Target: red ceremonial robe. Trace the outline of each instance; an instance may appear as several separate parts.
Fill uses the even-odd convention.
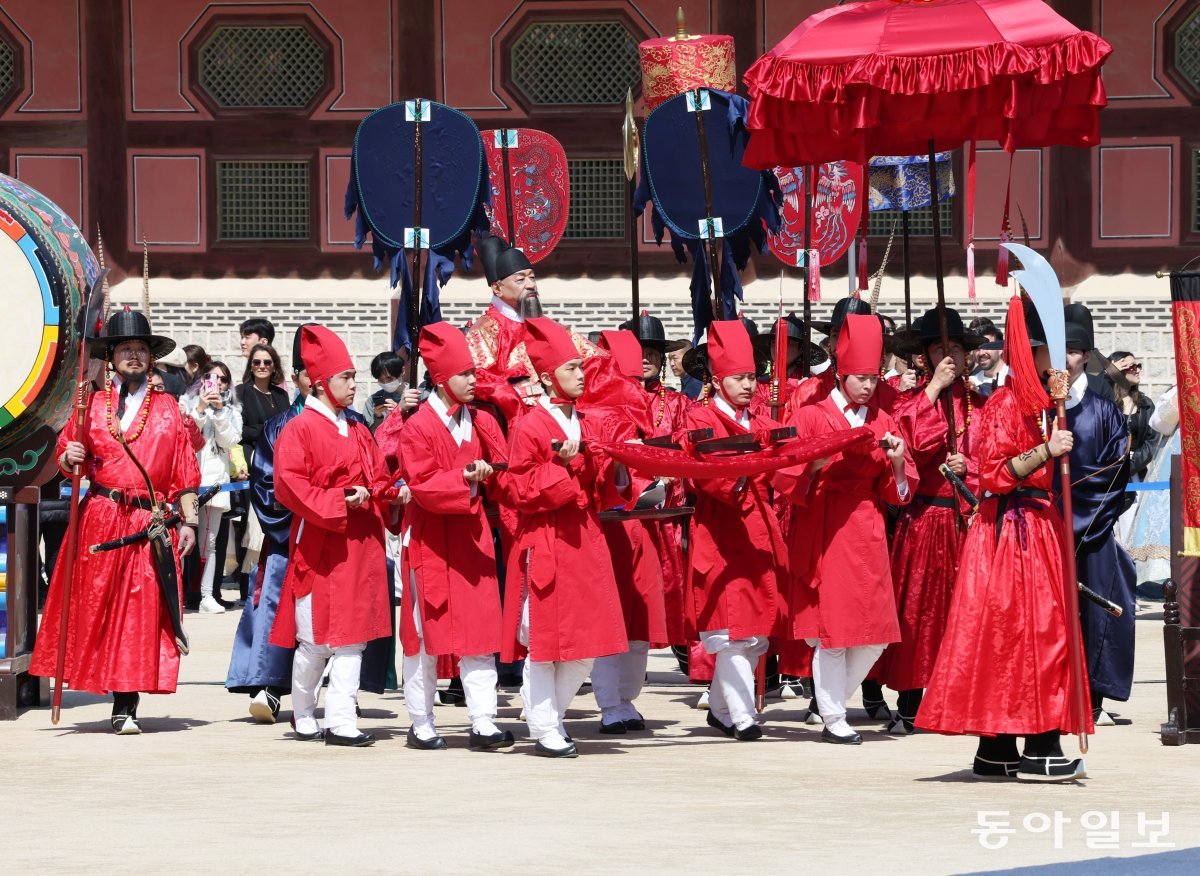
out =
[[[973,455],[978,442],[980,414],[984,399],[958,380],[932,405],[922,386],[902,396],[894,411],[902,435],[917,466],[920,480],[911,504],[900,514],[892,540],[892,573],[900,626],[900,640],[887,649],[882,658],[881,676],[884,683],[896,691],[924,688],[930,678],[944,632],[969,510],[939,470],[948,453],[948,425],[945,414],[948,394],[953,402],[959,452],[967,458],[967,470],[963,480],[978,496],[978,467]]]
[[[682,645],[688,642],[685,601],[686,568],[682,545],[682,534],[687,522],[686,517],[675,521],[663,521],[645,525],[656,530],[663,582],[663,594],[667,644]],[[654,397],[650,401],[653,436],[679,436],[686,428],[686,413],[695,402],[682,393],[664,387],[656,380],[644,389]],[[684,503],[684,484],[677,479],[668,486],[665,507],[681,507]]]
[[[966,536],[945,634],[915,723],[918,727],[946,734],[999,735],[1033,735],[1057,729],[1074,734],[1080,729],[1072,715],[1064,591],[1062,520],[1055,504],[1048,499],[1013,494],[1020,488],[1050,491],[1054,459],[1024,480],[1017,480],[1008,466],[1009,460],[1046,441],[1039,416],[1023,416],[1009,387],[999,387],[982,409],[977,457],[980,486],[994,495],[984,498]],[[1093,731],[1090,710],[1084,717],[1085,732]]]
[[[618,591],[597,511],[629,499],[614,488],[612,461],[589,447],[564,464],[551,448],[551,441],[566,441],[566,435],[550,411],[539,403],[510,427],[509,444],[508,497],[518,511],[517,530],[507,569],[501,659],[507,663],[525,656],[526,649],[517,641],[526,586],[529,600],[529,658],[538,662],[572,661],[625,652],[629,648]],[[609,440],[592,427],[589,416],[577,412],[583,442]]]
[[[55,453],[60,456],[68,441],[80,440],[89,456],[84,469],[94,487],[82,506],[68,626],[64,681],[73,690],[170,693],[176,690],[180,662],[173,630],[161,596],[148,541],[93,555],[87,551],[93,545],[143,530],[150,524],[151,512],[103,497],[96,488],[103,487],[145,497],[145,481],[109,430],[106,409],[110,403],[115,418],[117,390],[92,394],[82,434],[77,436],[74,415],[59,436]],[[129,446],[148,471],[155,490],[173,502],[184,489],[194,489],[201,483],[195,454],[176,400],[162,391],[150,389],[127,433],[135,436]],[[65,562],[58,562],[54,571],[30,668],[31,674],[46,677],[55,675]],[[176,555],[176,573],[182,607],[182,572]],[[144,430],[137,432],[143,411],[147,415]]]
[[[293,512],[290,540],[290,560],[269,642],[282,647],[293,647],[296,641],[295,600],[312,594],[313,642],[334,647],[357,644],[392,635],[390,583],[388,579],[384,543],[384,524],[396,533],[400,524],[392,519],[391,499],[397,495],[383,456],[366,425],[348,419],[348,436],[341,437],[333,420],[314,408],[311,396],[304,410],[282,429],[275,445],[275,488],[278,501]],[[365,485],[372,499],[354,510],[345,505],[345,489]]]
[[[494,545],[484,506],[484,489],[497,488],[505,473],[496,473],[472,495],[463,473],[466,466],[478,459],[507,462],[507,447],[497,421],[485,411],[471,411],[471,436],[459,446],[431,403],[424,403],[406,423],[399,437],[401,472],[414,497],[404,511],[408,541],[403,556],[406,601],[411,570],[415,579],[425,651],[430,654],[483,655],[501,650],[501,610]],[[400,624],[401,643],[406,655],[416,655],[421,645],[407,600]]]
[[[767,494],[769,473],[745,478],[717,478],[692,481],[697,499],[692,523],[688,593],[689,620],[695,634],[727,629],[732,640],[771,635],[780,617],[779,589],[787,578],[786,548]],[[747,431],[711,403],[693,406],[687,413],[687,430],[712,428],[714,437],[730,437]],[[777,422],[761,416],[750,416],[750,431],[765,431],[779,426]]]
[[[818,403],[828,397],[836,386],[836,376],[835,369],[832,365],[819,374],[801,381],[788,398],[784,412],[785,422],[789,422],[793,414],[803,407]],[[891,413],[900,395],[897,389],[886,381],[881,380],[868,405],[873,408],[878,408]]]
[[[789,637],[794,639],[819,638],[823,647],[832,648],[892,643],[899,638],[884,519],[885,504],[904,505],[918,484],[917,470],[906,454],[905,467],[909,490],[903,499],[899,494],[892,465],[876,441],[869,448],[836,454],[814,475],[811,464],[777,473],[774,485],[795,504],[787,532],[792,576],[787,592]],[[852,428],[832,397],[797,410],[787,424],[796,426],[798,437],[811,437]],[[876,437],[898,432],[894,420],[884,411],[869,407],[865,425]]]

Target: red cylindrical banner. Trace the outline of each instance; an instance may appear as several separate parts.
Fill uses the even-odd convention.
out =
[[[694,35],[682,40],[675,37],[648,39],[639,45],[640,60],[643,73],[643,101],[647,112],[674,96],[694,88],[707,88],[729,92],[736,92],[736,63],[733,37],[724,35]]]
[[[1177,373],[1182,472],[1180,498],[1183,521],[1183,556],[1200,557],[1200,297],[1200,271],[1173,272],[1170,277]]]

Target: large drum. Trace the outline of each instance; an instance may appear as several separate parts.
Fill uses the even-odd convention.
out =
[[[14,178],[0,174],[0,351],[0,486],[38,485],[50,479],[56,471],[54,448],[57,434],[71,413],[79,355],[78,315],[87,290],[98,274],[98,263],[73,220],[45,196]]]

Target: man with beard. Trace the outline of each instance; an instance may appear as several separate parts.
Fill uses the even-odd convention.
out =
[[[88,549],[94,545],[144,530],[151,524],[155,499],[178,502],[182,520],[171,546],[184,556],[195,547],[198,513],[196,486],[200,480],[195,453],[175,398],[148,384],[155,357],[168,354],[176,345],[171,339],[154,335],[144,314],[126,308],[110,317],[105,336],[92,342],[92,355],[105,355],[112,369],[109,381],[91,396],[82,432],[71,418],[58,439],[58,466],[67,477],[78,464],[91,484],[82,510],[67,630],[59,630],[66,564],[56,565],[30,670],[33,675],[54,676],[60,634],[67,637],[65,670],[56,683],[99,694],[113,693],[112,729],[121,736],[141,733],[137,718],[139,693],[174,693],[178,679],[180,657],[189,647],[180,622],[182,576],[178,558],[149,539],[94,555]],[[148,494],[146,479],[132,457],[144,467],[155,495]]]
[[[494,405],[509,423],[522,412],[522,407],[534,405],[542,391],[537,374],[525,347],[525,318],[543,315],[533,267],[521,250],[510,246],[500,238],[486,237],[479,244],[480,255],[492,296],[488,310],[470,326],[465,335],[477,370],[476,396],[478,401]],[[595,356],[596,348],[575,332],[569,333],[582,359]]]

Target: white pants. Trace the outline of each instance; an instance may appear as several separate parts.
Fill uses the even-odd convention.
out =
[[[314,734],[319,728],[314,717],[319,690],[327,661],[329,666],[329,679],[325,710],[326,731],[349,737],[357,736],[356,698],[365,643],[334,648],[313,642],[311,594],[296,601],[297,648],[294,655],[292,688],[293,710],[297,733]]]
[[[429,655],[424,649],[422,625],[414,580],[410,580],[409,593],[417,635],[421,638],[420,649],[417,655],[403,657],[404,689],[405,704],[416,735],[427,740],[436,734],[433,711],[437,677],[437,657]],[[496,688],[497,676],[493,654],[462,656],[459,663],[459,673],[463,683],[469,718],[476,733],[487,735],[496,732],[494,721],[498,708]]]
[[[524,664],[521,692],[530,737],[552,748],[562,748],[567,745],[564,721],[567,708],[592,669],[594,659],[557,662],[536,662],[527,657]],[[518,632],[518,640],[528,648],[529,641],[529,607],[527,595],[522,606],[522,616]]]
[[[845,721],[846,715],[846,702],[859,687],[885,648],[885,645],[872,645],[841,648],[826,648],[821,646],[818,639],[807,640],[815,649],[813,660],[814,691],[820,714],[827,728],[837,735],[847,736],[853,732]]]
[[[719,720],[740,730],[756,723],[755,692],[755,670],[758,660],[768,649],[769,639],[761,636],[735,640],[730,639],[728,630],[700,632],[700,639],[707,653],[715,655],[715,665],[709,697],[709,710]]]
[[[592,684],[597,704],[602,713],[602,723],[614,723],[642,718],[632,704],[640,694],[644,685],[650,643],[643,641],[629,641],[629,652],[596,658],[591,671]]]
[[[200,585],[201,599],[213,597],[215,577],[218,572],[224,577],[224,556],[219,561],[215,554],[220,522],[225,511],[206,505],[199,510],[199,528],[197,539],[202,565]]]

